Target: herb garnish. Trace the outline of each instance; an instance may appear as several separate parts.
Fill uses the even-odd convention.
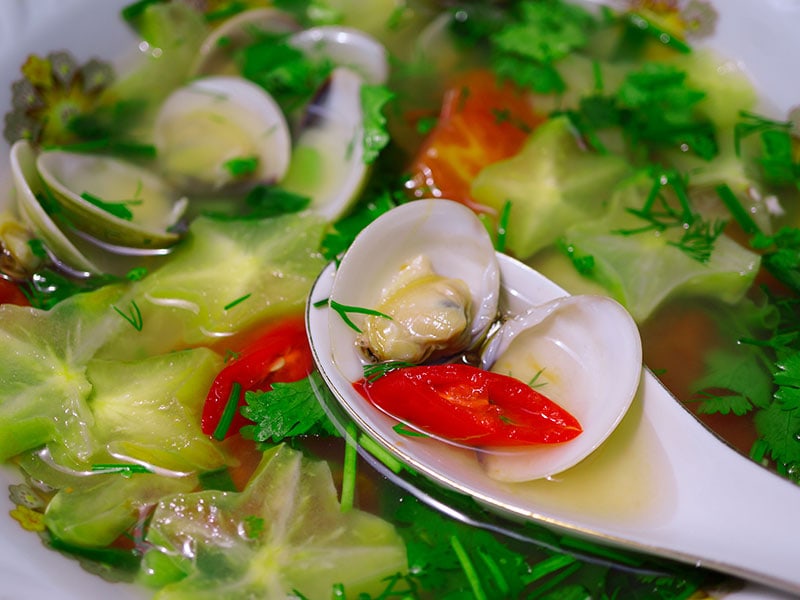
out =
[[[133,214],[128,207],[130,205],[137,205],[142,204],[142,200],[131,200],[116,202],[109,202],[87,192],[80,193],[80,197],[100,209],[106,211],[114,216],[130,222],[133,218]]]
[[[138,331],[142,331],[143,327],[143,318],[140,310],[135,300],[130,301],[130,308],[129,313],[126,313],[116,306],[112,306],[112,308]]]
[[[354,306],[344,305],[331,299],[315,303],[315,307],[326,304],[339,314],[343,321],[352,329],[359,333],[363,331],[348,317],[349,313],[362,314],[372,316],[377,316],[391,320],[392,317],[377,310]]]
[[[245,396],[246,405],[241,408],[241,414],[254,423],[250,425],[245,425],[241,430],[243,437],[260,442],[277,443],[289,437],[312,434],[338,435],[336,428],[329,420],[318,398],[317,393],[330,394],[318,372],[314,372],[305,379],[289,383],[274,383],[269,391],[246,391]]]
[[[687,181],[678,171],[654,169],[652,174],[653,184],[642,208],[628,208],[627,211],[646,222],[641,228],[616,230],[613,232],[622,235],[631,235],[651,231],[663,232],[669,229],[680,229],[684,232],[678,241],[668,241],[667,243],[676,247],[699,262],[708,262],[713,251],[715,241],[723,232],[726,222],[719,220],[708,221],[693,211],[687,188]],[[671,191],[673,199],[677,200],[677,206],[663,193],[667,190]]]
[[[154,471],[143,465],[126,463],[102,463],[100,464],[93,464],[91,468],[92,471],[98,473],[119,473],[125,477],[129,477],[134,474],[151,473]]]

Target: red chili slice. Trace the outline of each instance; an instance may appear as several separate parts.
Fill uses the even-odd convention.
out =
[[[241,427],[249,422],[238,410],[244,403],[245,391],[264,391],[271,388],[272,383],[278,382],[289,383],[305,378],[313,369],[313,360],[302,318],[294,317],[280,322],[247,347],[218,374],[211,386],[204,405],[201,424],[203,432],[218,439],[222,439],[238,432]],[[237,396],[235,406],[230,402],[232,394]],[[220,420],[231,419],[229,424],[220,425]]]
[[[571,440],[582,432],[582,427],[573,415],[523,382],[512,377],[462,364],[428,365],[394,370],[371,382],[365,379],[354,382],[354,387],[365,399],[395,418],[430,434],[471,446],[511,446],[560,443]]]

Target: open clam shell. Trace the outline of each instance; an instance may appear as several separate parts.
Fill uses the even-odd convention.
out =
[[[328,81],[317,97],[306,109],[306,113],[293,144],[290,169],[281,184],[287,190],[311,199],[311,209],[331,221],[336,219],[345,213],[356,199],[366,179],[369,168],[364,161],[363,141],[364,129],[363,123],[364,115],[361,103],[361,88],[363,81],[357,73],[345,67],[339,67],[333,71]]]
[[[380,217],[362,231],[341,260],[329,300],[345,306],[372,308],[379,306],[385,289],[396,275],[419,254],[429,258],[433,271],[438,275],[463,281],[468,285],[472,306],[468,336],[475,345],[483,338],[496,316],[499,297],[499,271],[491,240],[482,224],[468,208],[450,200],[418,200],[401,206]],[[329,335],[335,342],[332,360],[349,381],[356,381],[363,376],[363,366],[370,361],[357,347],[359,335],[336,314],[331,313]],[[351,319],[363,330],[367,316],[352,313]]]
[[[642,370],[642,349],[638,329],[631,315],[616,301],[605,296],[579,295],[559,298],[531,307],[507,320],[492,336],[481,354],[481,366],[526,381],[575,416],[583,427],[583,433],[568,443],[498,450],[478,455],[489,477],[501,481],[527,481],[553,475],[572,466],[586,457],[602,444],[617,427],[629,408],[638,388]]]
[[[101,274],[101,268],[83,253],[76,246],[58,226],[42,205],[37,196],[44,194],[44,186],[36,167],[36,153],[27,140],[19,140],[12,146],[10,154],[11,171],[14,182],[15,196],[20,217],[34,233],[38,237],[44,242],[59,259],[73,269],[91,274]]]
[[[97,239],[116,246],[138,248],[162,248],[171,246],[180,239],[180,235],[170,230],[179,220],[187,206],[186,198],[178,198],[172,188],[153,172],[135,164],[106,156],[56,151],[44,151],[39,154],[35,164],[39,174],[71,225]]]
[[[159,163],[166,178],[179,188],[200,193],[211,192],[224,188],[242,188],[261,183],[267,184],[279,181],[285,174],[290,160],[291,142],[288,125],[282,111],[271,95],[259,86],[243,78],[235,76],[215,76],[198,79],[172,93],[163,104],[156,118],[154,142],[158,151]],[[237,160],[241,165],[250,164],[246,169],[236,168]]]

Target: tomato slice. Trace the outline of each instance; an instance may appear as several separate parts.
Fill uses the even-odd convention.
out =
[[[223,439],[238,432],[241,427],[249,422],[240,412],[239,408],[244,404],[245,391],[266,391],[276,382],[293,382],[307,377],[313,369],[313,359],[302,318],[292,317],[277,324],[248,346],[234,359],[225,366],[215,379],[207,395],[203,410],[201,424],[203,432],[218,439]],[[218,427],[234,392],[238,397],[234,399],[237,403],[230,426],[219,432]]]
[[[362,379],[354,384],[355,389],[367,400],[393,417],[430,434],[470,446],[512,446],[560,443],[571,440],[582,432],[582,427],[574,416],[554,402],[521,381],[512,377],[463,364],[445,364],[396,369],[373,381]]]
[[[407,186],[415,198],[438,197],[459,201],[480,212],[491,212],[489,208],[476,203],[471,197],[470,188],[472,181],[482,168],[494,162],[515,155],[521,148],[530,133],[545,118],[534,112],[527,97],[509,82],[499,82],[495,74],[487,70],[475,70],[463,74],[446,90],[437,124],[423,143],[410,167],[410,179]]]
[[[29,306],[30,303],[27,297],[21,290],[19,286],[13,282],[8,280],[1,276],[0,277],[0,304],[13,304],[21,306]]]

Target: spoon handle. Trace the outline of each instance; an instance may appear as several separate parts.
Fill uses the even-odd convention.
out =
[[[727,446],[681,406],[650,372],[645,372],[642,382],[643,416],[655,424],[654,431],[665,451],[675,496],[673,509],[667,520],[641,532],[639,543],[651,546],[651,551],[755,581],[795,593],[800,593],[800,517],[800,489]]]

